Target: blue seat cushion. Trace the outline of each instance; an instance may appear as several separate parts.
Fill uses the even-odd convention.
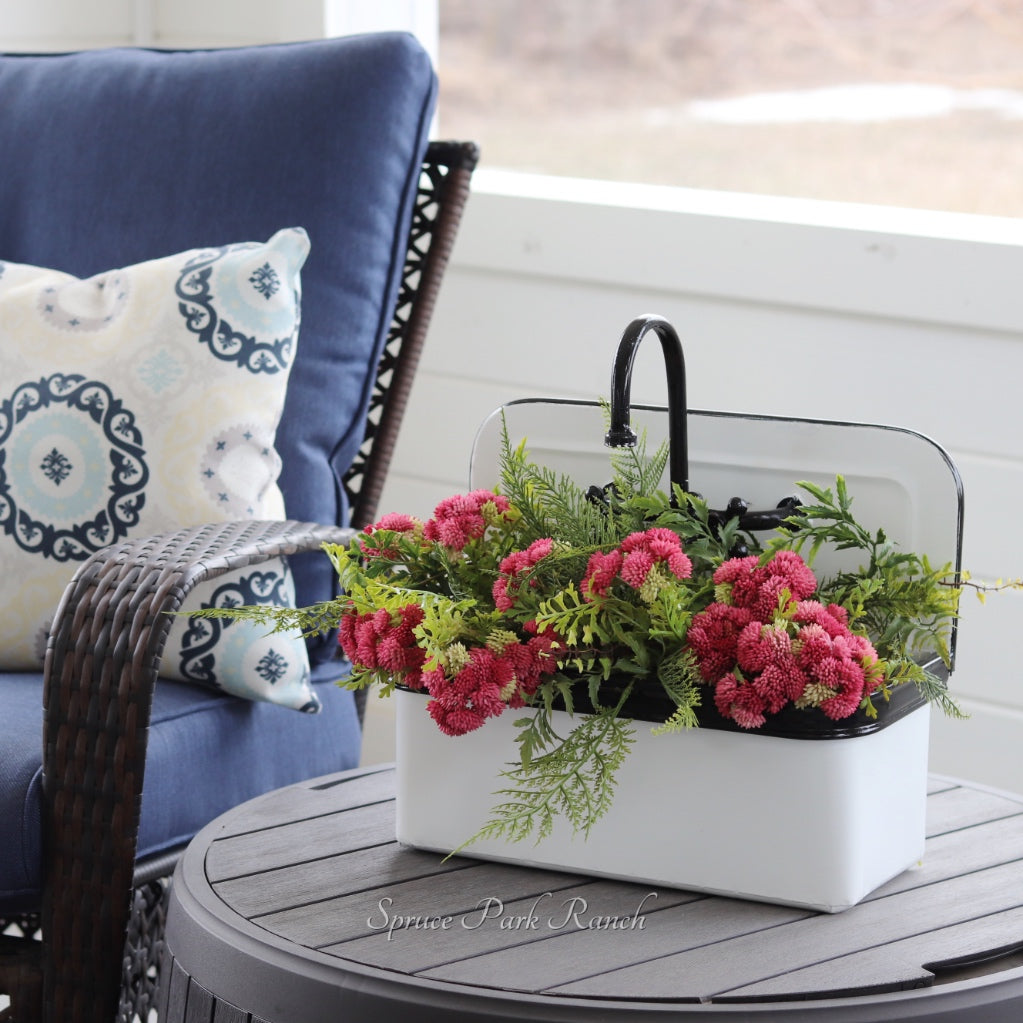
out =
[[[347,515],[341,479],[361,444],[376,358],[386,338],[401,276],[410,219],[435,102],[436,81],[428,56],[414,38],[401,32],[215,51],[167,52],[138,49],[96,50],[71,55],[0,55],[0,155],[0,260],[58,269],[82,277],[191,249],[269,237],[282,227],[305,227],[312,247],[302,273],[302,324],[276,445],[284,466],[280,483],[290,519],[341,524]],[[298,602],[311,604],[334,596],[336,580],[326,558],[304,555],[292,561]],[[313,665],[330,660],[335,643],[329,637],[309,648]]]
[[[357,766],[361,742],[359,724],[351,693],[336,686],[332,680],[347,671],[345,662],[335,662],[332,672],[323,667],[314,674],[314,687],[324,707],[319,715],[298,714],[266,704],[244,701],[162,678],[155,690],[140,826],[138,854],[140,858],[179,846],[210,820],[235,805],[264,792],[311,777]],[[42,676],[36,674],[0,673],[0,718],[3,722],[3,737],[0,743],[0,916],[38,908],[41,896]]]

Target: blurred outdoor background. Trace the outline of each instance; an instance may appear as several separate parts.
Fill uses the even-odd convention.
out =
[[[1023,215],[1023,3],[1018,0],[439,0],[441,101],[440,134],[479,140],[486,165],[570,176],[1012,216]]]

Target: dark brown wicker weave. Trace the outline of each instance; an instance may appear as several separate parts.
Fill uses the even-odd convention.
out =
[[[12,996],[6,1019],[60,1023],[144,1019],[155,1004],[155,968],[162,939],[163,895],[177,855],[162,856],[157,863],[136,864],[135,853],[152,694],[172,612],[196,583],[230,569],[344,540],[351,532],[337,527],[287,522],[242,522],[207,526],[130,542],[102,551],[81,566],[64,595],[53,626],[45,664],[44,801],[45,892],[39,919],[0,920],[0,930],[15,923],[27,936],[0,939],[0,990]],[[373,520],[433,307],[467,194],[478,150],[468,143],[432,143],[425,161],[412,225],[401,292],[378,374],[364,444],[346,480],[354,527]],[[40,927],[42,941],[28,936]]]

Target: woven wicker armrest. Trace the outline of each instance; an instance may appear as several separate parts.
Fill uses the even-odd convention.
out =
[[[73,1005],[44,1005],[46,1019],[83,1019],[100,1006],[111,1006],[107,1019],[114,1018],[120,974],[119,964],[129,909],[153,689],[173,613],[197,582],[278,556],[318,549],[325,542],[346,542],[353,530],[293,522],[245,522],[208,525],[124,543],[97,553],[80,567],[64,594],[52,628],[45,662],[44,793],[47,885],[43,908],[44,931],[51,945],[46,968],[54,970],[43,990],[74,999]]]

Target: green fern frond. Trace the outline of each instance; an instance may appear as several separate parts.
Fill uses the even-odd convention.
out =
[[[702,685],[694,654],[687,648],[683,648],[673,655],[665,658],[659,667],[658,678],[665,692],[676,706],[675,710],[663,723],[652,730],[654,736],[696,727],[700,724],[696,712],[702,701]]]
[[[880,657],[887,663],[890,684],[914,683],[925,697],[953,717],[963,717],[943,678],[920,667],[919,660],[936,655],[949,667],[951,662],[950,639],[962,591],[951,563],[935,568],[925,556],[897,549],[881,528],[871,533],[854,518],[851,499],[843,476],[837,476],[834,490],[804,481],[798,484],[816,503],[804,505],[790,521],[794,531],[770,543],[770,549],[789,548],[801,552],[809,546],[808,563],[824,545],[836,550],[860,550],[864,560],[856,572],[844,572],[819,582],[820,600],[840,604],[848,610],[850,623],[869,634]]]
[[[606,522],[599,509],[587,500],[585,492],[569,477],[528,461],[524,440],[513,449],[507,430],[507,424],[503,421],[501,443],[501,491],[521,515],[520,525],[523,536],[523,546],[540,537],[556,536],[567,545],[584,547],[602,540]]]
[[[192,617],[210,619],[243,620],[266,628],[268,634],[298,632],[307,637],[325,634],[336,628],[345,605],[343,598],[337,598],[333,600],[302,608],[296,608],[265,604],[227,607],[214,607],[179,613]]]
[[[647,454],[647,438],[645,430],[640,432],[636,445],[611,449],[610,459],[614,486],[619,495],[626,499],[638,495],[649,495],[657,491],[669,457],[669,448],[666,442],[659,445],[652,456]]]
[[[925,699],[936,706],[946,715],[954,719],[964,719],[968,717],[949,692],[947,680],[910,657],[899,655],[886,661],[889,685],[913,684]]]
[[[493,808],[491,819],[455,853],[484,838],[519,841],[532,836],[537,843],[551,834],[556,817],[565,817],[575,834],[588,835],[593,825],[606,814],[613,801],[617,773],[634,741],[634,731],[629,720],[617,717],[625,697],[617,706],[584,716],[564,738],[555,735],[548,722],[525,725],[520,731],[520,748],[530,754],[501,775],[512,784],[495,792],[496,797],[506,797]]]

